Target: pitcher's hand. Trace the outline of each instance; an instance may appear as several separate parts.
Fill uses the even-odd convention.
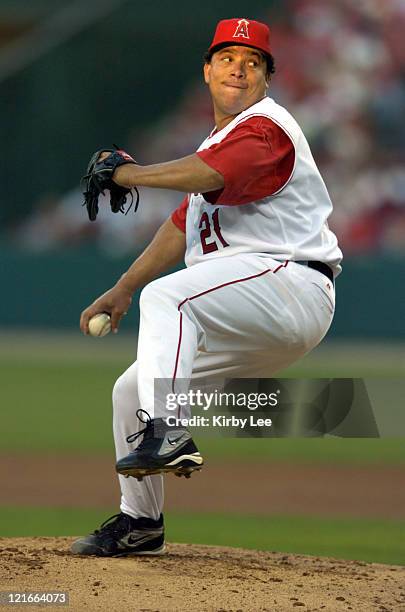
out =
[[[82,312],[80,320],[80,329],[85,335],[89,334],[88,324],[90,319],[97,314],[104,312],[109,314],[111,318],[111,326],[113,333],[117,333],[120,322],[123,316],[127,314],[132,302],[132,292],[129,291],[121,286],[114,286],[109,290],[97,299],[88,307]]]

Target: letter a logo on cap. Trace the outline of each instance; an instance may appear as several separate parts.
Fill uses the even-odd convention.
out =
[[[251,38],[249,36],[248,28],[249,24],[249,21],[245,19],[240,19],[236,28],[233,38],[242,37],[247,39]]]

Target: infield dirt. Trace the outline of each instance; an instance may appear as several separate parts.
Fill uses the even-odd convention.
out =
[[[221,547],[175,544],[169,543],[167,556],[155,558],[151,557],[110,559],[75,557],[68,552],[72,538],[37,538],[0,538],[0,591],[68,591],[70,596],[69,609],[75,611],[90,610],[161,612],[179,611],[252,612],[261,611],[282,612],[299,608],[309,611],[405,612],[405,567]],[[403,468],[393,466],[358,467],[271,465],[250,465],[245,475],[242,462],[235,475],[235,463],[210,465],[191,480],[167,478],[167,506],[173,510],[233,511],[263,513],[294,513],[298,507],[303,515],[321,511],[326,515],[404,518],[405,485]],[[107,457],[31,456],[4,455],[0,464],[0,479],[5,500],[17,506],[47,504],[65,507],[114,507],[118,499],[118,490],[111,460]],[[15,472],[24,474],[24,488],[14,477]],[[240,482],[244,483],[245,496],[240,494]]]
[[[69,609],[76,611],[87,610],[162,612],[189,610],[227,612],[264,611],[281,612],[298,608],[313,612],[318,611],[336,612],[351,610],[358,612],[383,611],[405,611],[405,568],[401,567],[331,559],[218,547],[170,544],[166,556],[111,559],[74,557],[68,551],[72,538],[0,538],[1,567],[0,572],[0,590],[45,591],[67,591],[69,595]],[[64,609],[48,605],[47,609]]]
[[[350,466],[281,464],[261,462],[224,461],[209,461],[202,471],[189,480],[170,476],[165,479],[165,509],[186,512],[222,512],[264,515],[268,516],[272,514],[289,515],[368,517],[395,519],[405,519],[405,471],[402,466]],[[45,455],[20,455],[2,454],[0,464],[0,483],[3,503],[13,506],[36,506],[90,508],[117,508],[120,497],[113,459],[107,456]],[[24,487],[14,474],[23,474]]]

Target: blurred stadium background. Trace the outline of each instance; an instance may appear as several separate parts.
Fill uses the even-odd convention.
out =
[[[305,130],[336,207],[329,223],[338,236],[345,256],[343,273],[337,282],[337,311],[334,325],[322,347],[286,374],[301,376],[403,376],[405,369],[405,328],[401,314],[405,303],[405,88],[405,0],[322,0],[250,1],[248,15],[245,1],[207,0],[203,3],[175,2],[134,3],[128,0],[0,0],[0,130],[2,143],[0,229],[0,277],[3,297],[0,303],[0,357],[2,376],[2,451],[23,453],[88,450],[111,454],[109,391],[115,378],[134,357],[138,316],[136,304],[123,324],[120,337],[97,341],[80,337],[77,329],[79,312],[119,276],[181,200],[180,193],[142,189],[138,214],[112,215],[105,205],[96,223],[91,225],[83,208],[79,182],[92,152],[115,142],[130,151],[140,163],[155,163],[192,153],[212,127],[211,105],[201,75],[202,58],[218,19],[239,15],[267,21],[271,29],[276,68],[270,94],[293,113]],[[403,464],[405,451],[394,443],[383,446],[352,445],[348,457]],[[315,450],[286,441],[278,460],[326,460],[329,450]],[[349,447],[333,447],[329,460],[339,463]],[[272,449],[262,449],[260,456],[271,460]]]
[[[1,168],[2,200],[0,218],[2,285],[11,288],[12,306],[4,301],[1,306],[1,324],[8,326],[76,327],[78,311],[99,291],[109,286],[180,201],[181,194],[143,189],[139,214],[113,217],[106,208],[97,223],[90,224],[83,209],[79,181],[92,151],[115,142],[128,149],[140,163],[151,163],[180,157],[193,151],[212,126],[211,106],[201,75],[202,56],[218,18],[245,12],[244,2],[207,2],[190,10],[187,2],[179,1],[174,17],[170,4],[163,2],[142,6],[123,0],[78,1],[0,0],[0,123],[4,153]],[[403,261],[405,250],[405,55],[402,32],[405,22],[404,0],[331,1],[291,0],[281,3],[255,1],[249,5],[250,13],[270,23],[277,68],[270,93],[295,115],[304,128],[331,193],[336,208],[330,224],[338,234],[345,256],[345,272],[338,281],[338,310],[330,337],[405,338],[405,328],[398,314],[404,304]]]

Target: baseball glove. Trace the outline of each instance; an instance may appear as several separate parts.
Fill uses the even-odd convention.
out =
[[[137,163],[129,154],[115,146],[115,149],[103,149],[96,152],[92,157],[87,168],[86,174],[81,181],[85,187],[83,192],[84,198],[83,206],[86,206],[90,221],[95,221],[99,210],[98,200],[101,193],[104,195],[104,189],[110,190],[110,203],[112,212],[116,213],[121,212],[127,214],[133,203],[133,195],[131,189],[119,186],[112,179],[115,169],[120,166],[127,163]],[[136,212],[139,204],[139,192],[135,186],[136,198],[134,212]],[[111,154],[99,162],[99,158],[102,152],[107,152]],[[131,201],[126,211],[125,209],[128,194],[131,196]]]

